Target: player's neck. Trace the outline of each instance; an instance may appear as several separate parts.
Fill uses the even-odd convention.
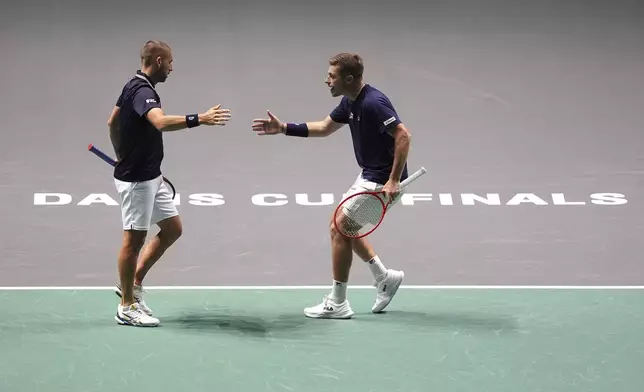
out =
[[[360,94],[362,90],[365,86],[365,84],[366,83],[362,82],[358,85],[357,85],[355,89],[347,94],[346,95],[351,101],[355,101]]]
[[[151,68],[147,67],[141,67],[141,72],[149,79],[153,86],[157,84],[157,79],[156,81],[153,75],[154,75],[154,73]]]

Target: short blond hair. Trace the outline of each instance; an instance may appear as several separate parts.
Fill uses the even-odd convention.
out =
[[[162,41],[152,40],[148,40],[143,46],[140,53],[141,61],[144,66],[148,66],[152,65],[155,61],[157,57],[167,55],[171,52],[170,46],[166,43]]]

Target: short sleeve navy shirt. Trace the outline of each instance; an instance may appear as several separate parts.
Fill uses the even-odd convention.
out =
[[[120,158],[114,170],[114,177],[122,181],[131,182],[138,182],[153,179],[161,175],[161,164],[164,156],[162,134],[144,117],[151,108],[161,108],[161,100],[153,85],[144,73],[138,70],[136,75],[126,83],[116,103],[120,110],[119,120],[120,124],[119,134],[120,138],[117,154]]]
[[[347,97],[343,97],[340,103],[330,114],[331,119],[338,123],[349,124],[352,137],[355,156],[358,164],[362,169],[362,176],[366,179],[383,185],[388,181],[393,166],[395,146],[395,140],[389,132],[402,122],[389,98],[383,93],[374,87],[366,84],[363,88],[355,101],[351,101]],[[406,162],[400,180],[406,179],[408,175]]]

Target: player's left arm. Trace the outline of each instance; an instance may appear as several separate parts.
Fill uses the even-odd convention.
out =
[[[394,127],[388,130],[389,134],[394,138],[395,142],[393,166],[390,175],[390,181],[400,182],[400,179],[409,153],[411,141],[411,135],[409,131],[401,121]]]
[[[389,181],[395,183],[399,183],[409,153],[411,141],[411,134],[400,118],[393,105],[386,97],[379,97],[374,103],[372,108],[378,122],[380,133],[387,133],[393,137],[395,141],[394,155],[394,159]]]

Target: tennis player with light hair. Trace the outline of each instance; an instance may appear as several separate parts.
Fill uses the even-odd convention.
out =
[[[348,192],[347,196],[364,191],[382,191],[395,204],[402,194],[400,183],[408,177],[407,160],[410,147],[410,133],[402,122],[389,98],[376,88],[363,81],[363,61],[360,55],[353,53],[340,53],[330,58],[326,83],[333,97],[343,96],[336,108],[322,121],[299,123],[283,123],[268,110],[268,118],[253,120],[252,129],[259,135],[275,135],[279,134],[296,137],[327,137],[349,123],[356,160],[362,170]],[[404,277],[404,272],[386,268],[366,238],[350,238],[339,233],[336,229],[332,219],[330,230],[332,249],[332,269],[333,281],[331,293],[325,296],[321,304],[304,309],[305,316],[313,318],[351,318],[354,314],[347,298],[347,287],[354,252],[367,264],[375,280],[377,295],[371,311],[378,313],[385,309],[396,293]]]
[[[230,111],[217,105],[202,114],[170,115],[164,113],[156,85],[166,81],[173,69],[173,57],[171,47],[165,42],[151,40],[145,43],[141,50],[141,69],[125,84],[108,121],[110,136],[117,158],[113,176],[120,200],[123,234],[122,244],[118,257],[118,266],[120,282],[114,290],[121,298],[115,317],[118,324],[136,326],[157,326],[159,321],[144,301],[142,282],[149,270],[182,234],[182,223],[170,192],[163,181],[161,166],[164,155],[162,134],[202,125],[224,125],[230,118]],[[160,228],[158,234],[151,239],[141,253],[148,231],[154,223]]]

